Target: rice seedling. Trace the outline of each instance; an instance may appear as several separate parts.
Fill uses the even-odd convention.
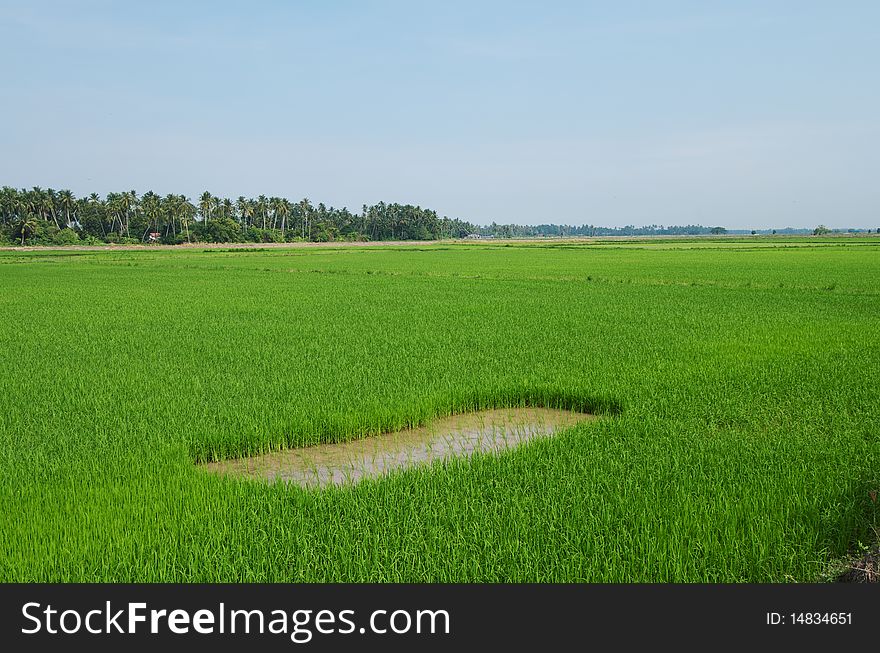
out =
[[[875,351],[880,318],[880,240],[780,241],[513,246],[489,245],[272,251],[0,252],[0,579],[7,581],[629,581],[689,582],[815,580],[829,564],[870,541],[878,514],[870,493],[880,489],[880,358]],[[476,453],[321,490],[210,474],[198,465],[414,428],[454,414],[516,406],[560,408],[605,416],[502,451]]]

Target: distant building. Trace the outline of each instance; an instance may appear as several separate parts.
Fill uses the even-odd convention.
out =
[[[161,236],[160,232],[149,232],[148,236],[149,242],[155,242],[159,240]]]

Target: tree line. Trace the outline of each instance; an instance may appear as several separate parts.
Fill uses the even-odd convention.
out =
[[[430,240],[465,237],[476,230],[475,226],[462,220],[439,216],[435,211],[418,206],[380,202],[371,206],[364,205],[359,213],[312,203],[307,198],[294,202],[282,197],[223,198],[206,191],[195,202],[184,195],[170,194],[161,196],[149,190],[141,195],[133,190],[78,198],[69,190],[34,188],[20,190],[5,185],[0,191],[0,239],[17,244],[135,243],[152,242],[175,244],[190,242],[270,242],[360,240]]]
[[[492,223],[483,227],[457,218],[441,217],[433,210],[407,204],[381,202],[364,206],[356,213],[319,203],[314,206],[308,198],[297,201],[271,196],[224,198],[206,191],[195,200],[179,194],[159,195],[150,190],[140,195],[133,190],[77,198],[71,191],[36,187],[21,190],[5,185],[0,191],[0,243],[27,245],[120,243],[125,244],[150,243],[174,244],[208,242],[249,242],[433,240],[476,236],[502,238],[531,237],[681,235],[722,234],[728,231],[723,227],[705,227],[701,225],[669,226],[658,225],[613,227],[555,224],[521,225]]]
[[[700,225],[669,226],[657,225],[649,225],[638,227],[631,225],[620,227],[606,227],[589,224],[576,226],[561,224],[518,225],[508,224],[498,224],[494,223],[486,227],[479,227],[476,232],[483,236],[506,237],[561,237],[582,236],[587,237],[620,236],[677,235],[719,235],[727,233],[727,229],[719,226],[707,227]]]

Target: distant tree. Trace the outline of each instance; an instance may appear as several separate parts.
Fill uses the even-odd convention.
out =
[[[287,226],[287,218],[290,216],[292,207],[290,203],[287,199],[275,197],[273,198],[271,203],[273,214],[273,229],[275,225],[275,221],[280,217],[281,221],[280,225],[281,237],[284,238]]]
[[[729,232],[722,226],[708,227],[700,225],[657,225],[606,227],[589,224],[547,224],[525,225],[492,223],[488,226],[478,226],[464,220],[438,215],[436,211],[416,205],[380,202],[362,206],[358,213],[320,203],[315,206],[306,198],[294,204],[284,197],[223,198],[206,191],[193,202],[182,195],[169,194],[162,197],[149,190],[140,199],[136,191],[110,192],[103,198],[95,194],[77,199],[71,191],[40,188],[20,189],[5,186],[0,189],[0,237],[14,241],[38,243],[98,239],[108,242],[127,242],[147,239],[150,233],[159,233],[162,243],[177,244],[188,241],[220,241],[284,242],[291,237],[310,241],[327,240],[430,240],[465,237],[471,233],[502,238],[527,237],[630,236],[724,234]],[[815,233],[830,233],[822,225]]]
[[[832,231],[824,225],[820,225],[816,227],[813,231],[813,235],[826,235]]]
[[[311,229],[311,222],[310,217],[313,210],[309,198],[304,198],[297,203],[297,208],[300,214],[301,226],[301,236],[304,240],[306,237],[306,229],[308,229],[309,239],[310,241]]]
[[[196,206],[184,195],[180,195],[175,206],[179,213],[181,221],[183,225],[188,243],[190,240],[189,225],[194,219],[197,212]]]
[[[235,206],[232,201],[228,198],[224,198],[218,207],[220,212],[221,217],[235,220]]]
[[[242,196],[239,196],[235,205],[241,224],[246,228],[251,227],[255,212],[254,203]]]
[[[262,229],[266,231],[266,222],[269,205],[269,199],[264,195],[260,195],[257,199],[257,210],[258,214],[262,217]]]
[[[241,234],[241,230],[237,222],[230,218],[215,216],[208,224],[202,223],[197,224],[200,239],[211,242],[225,243],[239,241]]]
[[[34,234],[37,228],[37,219],[35,215],[31,213],[21,215],[16,225],[16,231],[20,234],[21,240],[21,245],[24,246],[26,238],[27,238]]]
[[[65,219],[65,226],[69,228],[72,227],[73,223],[72,216],[75,216],[77,204],[73,194],[70,190],[65,189],[58,192],[58,199],[59,207],[64,211]]]
[[[215,199],[209,191],[204,191],[201,196],[199,202],[199,206],[198,208],[203,222],[207,224],[211,217],[211,214],[214,207]]]
[[[76,231],[71,228],[64,228],[55,234],[52,238],[52,243],[59,245],[73,245],[81,242],[80,238]]]
[[[157,194],[152,191],[148,191],[141,197],[141,208],[143,217],[146,222],[142,238],[142,240],[146,240],[150,231],[159,232],[159,221],[161,217],[161,199]]]

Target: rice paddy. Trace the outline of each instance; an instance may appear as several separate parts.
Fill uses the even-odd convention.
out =
[[[342,581],[775,582],[817,580],[832,561],[875,540],[880,482],[880,239],[810,239],[437,245],[394,247],[248,250],[0,251],[0,581],[232,582]],[[361,439],[419,427],[462,413],[519,407],[574,411],[599,415],[502,451],[475,451],[468,457],[446,457],[351,483],[318,488],[210,473],[207,464]]]

